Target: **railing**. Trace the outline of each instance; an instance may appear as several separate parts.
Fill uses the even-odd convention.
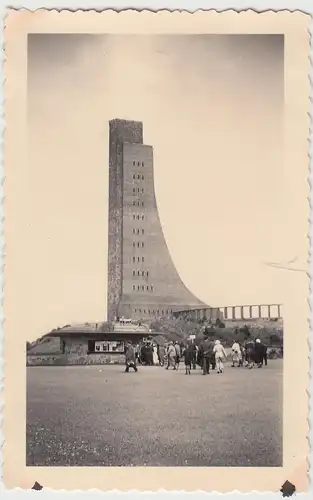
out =
[[[276,320],[282,319],[283,315],[282,314],[283,304],[256,304],[258,305],[223,306],[221,307],[201,308],[173,312],[174,317],[187,316],[192,317],[195,319],[210,319],[214,320],[218,319],[226,321],[245,320],[255,320],[259,319]]]

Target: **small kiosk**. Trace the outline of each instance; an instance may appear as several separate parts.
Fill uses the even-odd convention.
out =
[[[129,340],[134,344],[140,343],[149,338],[157,340],[159,333],[151,332],[146,325],[138,325],[138,323],[125,324],[115,323],[111,331],[103,332],[100,324],[69,325],[59,329],[53,330],[42,338],[40,343],[27,351],[27,366],[50,365],[75,365],[82,364],[86,365],[97,364],[125,364],[125,358],[124,353],[126,344]],[[52,353],[49,344],[54,346],[54,350]]]

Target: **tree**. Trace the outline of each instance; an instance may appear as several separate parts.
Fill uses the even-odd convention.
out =
[[[244,335],[245,339],[247,339],[251,337],[251,333],[250,330],[247,325],[244,325],[244,327],[240,329],[240,333],[241,331]]]
[[[226,327],[225,323],[220,320],[219,321],[218,327],[221,328],[225,328]]]
[[[202,330],[202,326],[200,325],[190,317],[188,318],[187,316],[183,318],[159,318],[153,321],[150,325],[151,331],[155,332],[164,333],[169,340],[186,340],[190,334],[198,335]]]
[[[217,327],[210,324],[200,325],[198,321],[186,316],[183,318],[161,318],[155,319],[150,325],[151,332],[163,333],[168,340],[186,341],[190,334],[196,335],[196,342],[202,341],[205,337],[215,339],[221,340],[225,346],[231,346],[235,339],[241,343],[250,338],[253,340],[258,338],[267,345],[273,344],[277,346],[282,346],[283,342],[283,329],[281,328],[259,326],[245,325],[241,328],[235,324],[223,328],[223,324]]]
[[[279,335],[278,336],[275,332],[274,334],[271,334],[269,338],[270,339],[270,343],[273,345],[279,345],[281,343]]]

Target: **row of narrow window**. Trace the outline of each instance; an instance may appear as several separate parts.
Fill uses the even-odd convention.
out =
[[[136,246],[139,248],[142,247],[140,248],[144,248],[144,242],[137,241],[137,242],[134,241],[133,243],[133,247],[137,247]]]
[[[133,291],[149,291],[153,292],[154,290],[153,285],[133,285]]]
[[[168,310],[162,310],[156,309],[158,310],[153,310],[147,309],[149,310],[143,309],[134,309],[134,312],[137,313],[137,312],[146,314],[148,311],[148,314],[155,314],[159,315],[161,313],[162,315],[167,314],[167,315],[172,314],[172,310],[166,309]]]
[[[137,166],[141,166],[144,167],[144,162],[142,161],[143,162],[138,161],[137,164]],[[136,161],[133,161],[133,166],[136,166]]]
[[[137,256],[137,261],[139,264],[140,260],[142,262],[144,262],[144,256],[140,257],[142,258],[138,257]],[[136,257],[134,255],[133,257],[133,263],[137,262],[136,261]]]
[[[144,204],[144,201],[136,200],[135,199],[132,203],[133,206],[142,206],[143,208]]]
[[[136,178],[139,180],[144,180],[144,175],[139,174],[135,175],[137,174],[133,174],[133,179],[137,179]]]
[[[137,234],[138,235],[140,234],[140,230],[139,228],[137,229],[133,228],[133,234]],[[144,229],[141,229],[141,234],[144,235]]]
[[[143,271],[137,270],[139,271],[133,270],[133,276],[144,276],[148,277],[149,275],[149,271]]]
[[[139,187],[136,189],[137,188],[133,188],[133,194],[137,193],[136,192],[136,190],[138,194],[139,193],[141,192],[143,195],[144,191],[144,188],[139,188]]]
[[[144,220],[144,215],[142,214],[143,215],[137,214],[138,215],[134,214],[133,215],[133,220],[137,220],[135,219],[139,220],[142,219],[140,220]]]

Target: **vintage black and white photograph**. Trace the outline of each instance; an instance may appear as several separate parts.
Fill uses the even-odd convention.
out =
[[[83,318],[77,303],[77,311],[60,312],[60,323],[52,324],[27,343],[27,465],[61,466],[282,466],[283,307],[280,274],[273,268],[266,269],[261,260],[274,261],[280,246],[281,193],[278,187],[283,170],[282,142],[283,136],[284,40],[282,35],[117,36],[51,35],[33,34],[28,36],[28,117],[30,129],[30,161],[41,163],[48,150],[53,169],[42,172],[51,188],[37,194],[46,198],[42,212],[36,212],[33,224],[46,223],[47,239],[38,242],[38,253],[46,254],[49,245],[53,259],[55,244],[68,263],[67,275],[50,277],[43,264],[41,279],[51,282],[54,309],[66,309],[70,280],[87,290],[88,301],[99,303],[97,314]],[[82,255],[82,247],[95,249],[92,263]],[[80,124],[80,108],[90,108],[86,123]],[[57,226],[59,237],[49,241],[49,225]],[[41,149],[32,150],[32,138],[43,140]],[[88,161],[88,149],[92,149],[95,163]],[[59,206],[56,214],[50,209],[52,203]],[[62,93],[63,110],[57,105]]]
[[[207,32],[140,30],[97,32],[70,30],[39,28],[38,21],[27,35],[26,87],[27,159],[23,188],[14,192],[23,204],[24,262],[15,268],[24,285],[19,292],[25,303],[21,315],[26,398],[25,468],[82,468],[185,468],[264,468],[271,478],[271,469],[282,469],[291,445],[286,438],[285,399],[294,386],[287,377],[292,353],[303,347],[305,318],[298,313],[305,306],[306,254],[305,217],[299,218],[300,170],[292,182],[287,157],[302,165],[296,155],[286,154],[288,113],[299,108],[290,97],[289,77],[301,74],[290,70],[290,38],[280,28]],[[296,377],[306,374],[306,360],[296,355],[292,368]],[[303,407],[296,403],[289,407],[289,418]],[[297,316],[298,331],[293,332],[293,313]],[[303,397],[304,385],[299,383],[299,398]],[[301,214],[307,214],[304,197]]]

